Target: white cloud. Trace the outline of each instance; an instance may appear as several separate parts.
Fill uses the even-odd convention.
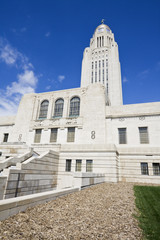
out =
[[[24,27],[19,30],[22,32],[26,32],[27,28],[25,27]]]
[[[14,81],[9,84],[4,90],[0,90],[0,115],[8,115],[15,114],[16,112],[21,98],[23,94],[35,92],[36,87],[38,82],[38,78],[35,74],[33,70],[33,66],[32,64],[25,55],[21,53],[16,49],[11,46],[7,41],[1,38],[0,39],[0,60],[11,66],[16,67],[18,71],[20,71],[21,72],[17,74],[17,80]]]
[[[49,37],[51,34],[52,33],[48,32],[45,34],[45,37]]]
[[[34,92],[35,90],[36,85],[38,81],[37,77],[35,76],[33,71],[29,71],[27,70],[23,73],[18,75],[18,81],[16,82],[12,82],[11,86],[7,86],[6,91],[7,89],[6,94],[8,96],[12,96],[13,94],[17,94],[17,93],[22,95],[28,93]]]
[[[35,87],[38,81],[38,80],[33,71],[31,70],[24,70],[26,71],[22,74],[19,74],[18,77],[18,79],[21,84],[22,85],[26,85],[24,84],[30,85],[34,87]]]
[[[0,40],[0,59],[6,63],[8,65],[12,65],[16,62],[18,53],[17,52],[16,50],[10,47],[10,45],[7,45],[9,44],[3,46],[3,44]]]
[[[138,77],[142,79],[146,78],[149,73],[149,69],[148,69],[141,71],[138,75]]]
[[[12,28],[11,31],[18,36],[23,34],[23,33],[27,31],[27,28],[25,27],[21,27],[23,28]]]
[[[65,78],[65,76],[64,75],[60,75],[58,76],[58,80],[61,84],[62,82]]]
[[[51,87],[51,85],[47,85],[49,86],[46,86],[46,90],[49,90]]]
[[[6,97],[5,93],[4,91],[2,95],[1,93],[3,92],[1,90],[0,95],[0,116],[4,116],[15,115],[17,111],[18,104],[20,100],[20,98],[19,97],[15,97],[14,101],[12,98],[10,98]]]
[[[0,60],[6,63],[7,65],[14,66],[18,69],[28,69],[33,68],[33,67],[32,63],[30,63],[27,57],[16,49],[11,46],[6,39],[0,37]]]
[[[123,78],[123,83],[129,82],[128,81],[128,80],[125,75]]]

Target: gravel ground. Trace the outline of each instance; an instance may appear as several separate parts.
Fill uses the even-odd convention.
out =
[[[122,183],[114,184],[104,183],[83,190],[60,198],[47,203],[30,208],[24,212],[16,215],[4,221],[0,222],[0,239],[22,239],[32,239],[36,240],[41,239],[58,239],[77,240],[82,239],[86,240],[95,239],[123,240],[142,239],[142,235],[137,222],[133,215],[136,211],[134,201],[133,184],[129,183]]]

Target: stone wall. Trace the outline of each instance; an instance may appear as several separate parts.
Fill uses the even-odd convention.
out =
[[[160,148],[140,148],[136,147],[138,148],[126,148],[128,149],[119,148],[119,181],[128,182],[136,182],[143,183],[156,184],[160,184],[160,176],[159,174],[155,175],[153,169],[153,163],[159,163],[160,166]],[[147,173],[145,174],[141,172],[141,163],[147,163],[148,165],[148,175]]]
[[[0,156],[0,164],[7,156],[7,158],[12,157],[16,157],[16,158],[21,155],[27,152],[31,151],[31,148],[24,143],[20,142],[7,142],[3,143],[0,143],[0,151],[2,154],[2,156]]]
[[[0,161],[0,171],[2,171],[2,170],[11,166],[16,166],[17,163],[21,163],[25,161],[33,155],[33,149],[31,148],[26,150],[29,150],[23,154],[19,155],[21,156],[17,155],[16,157],[10,157],[6,159]]]
[[[79,189],[77,188],[69,188],[71,189],[59,190],[55,190],[47,192],[34,194],[32,195],[24,196],[16,198],[9,199],[5,199],[0,201],[0,221],[4,220],[11,216],[16,214],[19,212],[24,211],[29,207],[30,207],[47,202],[55,199],[59,197],[63,196],[67,194],[71,194],[71,193],[79,191]]]
[[[16,169],[4,169],[3,174],[8,176],[8,180],[4,198],[6,199],[21,196],[42,192],[49,191],[55,189],[57,185],[57,178],[58,164],[59,156],[57,153],[50,150],[49,152],[45,153],[38,157],[32,157],[23,163],[18,163],[16,167]]]
[[[102,145],[104,144],[98,145],[80,144],[74,145],[62,145],[60,155],[59,161],[58,182],[58,188],[62,188],[71,187],[75,186],[76,174],[79,179],[78,182],[78,186],[81,187],[98,183],[99,182],[118,182],[119,178],[118,171],[118,159],[117,150],[114,145]],[[86,172],[86,160],[92,160],[92,172]],[[76,160],[81,160],[81,172],[76,172]],[[66,171],[66,162],[67,158],[71,160],[71,168],[69,172]]]
[[[0,200],[3,199],[4,194],[7,181],[7,176],[1,176],[0,174]]]

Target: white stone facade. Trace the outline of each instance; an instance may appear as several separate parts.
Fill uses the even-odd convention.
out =
[[[11,142],[14,149],[13,144],[24,144],[29,147],[33,147],[33,150],[41,154],[49,150],[54,150],[59,154],[58,173],[58,187],[63,188],[76,186],[77,182],[90,182],[95,178],[95,183],[104,180],[110,182],[126,181],[135,182],[160,183],[160,102],[140,104],[123,105],[122,100],[121,74],[118,50],[118,46],[114,39],[114,36],[108,25],[102,24],[96,28],[90,43],[90,47],[85,49],[82,64],[81,87],[79,88],[37,94],[33,93],[24,95],[21,101],[18,112],[16,117],[4,118],[0,121],[0,149],[2,153],[1,158],[8,156],[13,156],[12,152],[5,154],[6,145],[10,149]],[[4,142],[4,134],[9,133],[6,144]],[[59,99],[61,103],[57,111],[56,108]],[[41,109],[43,104],[46,104],[43,110]],[[52,134],[50,129],[54,129]]]

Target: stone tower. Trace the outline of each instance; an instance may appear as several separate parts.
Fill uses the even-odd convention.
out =
[[[114,39],[114,35],[109,27],[103,23],[97,27],[90,41],[90,47],[85,48],[83,55],[82,65],[81,80],[81,87],[85,87],[91,84],[102,84],[105,86],[106,94],[106,105],[116,106],[118,105],[122,105],[122,95],[121,76],[121,72],[119,59],[118,46]]]

